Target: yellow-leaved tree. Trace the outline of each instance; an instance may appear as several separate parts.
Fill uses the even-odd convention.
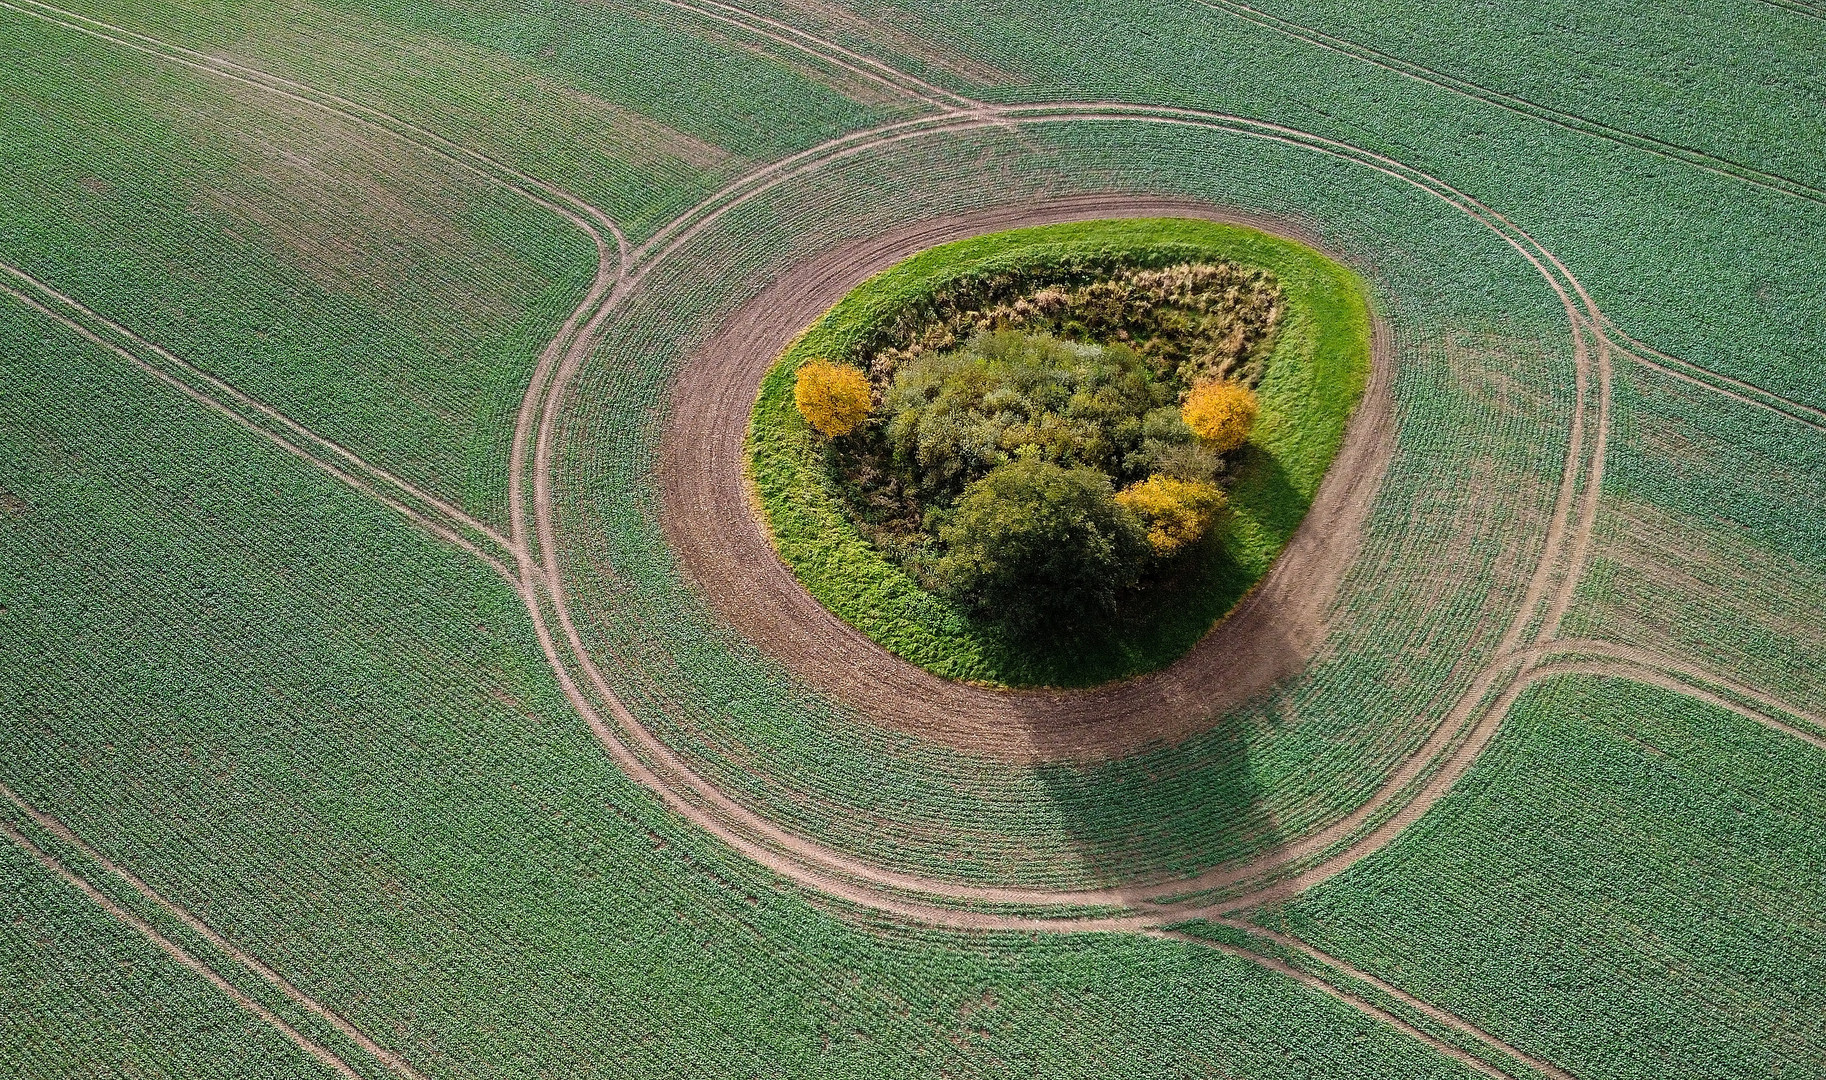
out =
[[[1259,410],[1258,398],[1253,390],[1237,381],[1217,380],[1198,384],[1189,394],[1182,408],[1182,415],[1188,427],[1198,436],[1220,452],[1228,453],[1238,448],[1246,441]]]
[[[854,367],[819,358],[808,361],[798,371],[794,395],[798,410],[817,431],[829,437],[845,435],[854,430],[868,415],[872,406],[872,389],[865,374]]]
[[[1225,493],[1213,483],[1202,481],[1186,481],[1162,475],[1153,475],[1122,490],[1115,496],[1118,503],[1141,519],[1147,530],[1147,542],[1157,555],[1169,556],[1202,538],[1225,503]]]

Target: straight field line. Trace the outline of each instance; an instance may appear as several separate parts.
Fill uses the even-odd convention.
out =
[[[436,536],[480,558],[513,586],[518,580],[502,559],[485,548],[483,543],[494,542],[511,553],[513,549],[491,531],[470,519],[439,514],[437,501],[244,394],[57,294],[13,268],[0,265],[0,293],[66,326],[87,341],[114,354],[147,375],[303,461],[313,465],[353,489],[376,500]],[[110,340],[89,323],[90,318],[101,325],[101,329],[147,349],[165,363],[152,362],[117,340]],[[316,454],[305,444],[307,440],[338,450],[347,460],[347,468]],[[173,371],[171,367],[223,392],[227,400],[217,398]],[[467,530],[479,531],[487,539],[481,543],[463,534]],[[294,432],[297,442],[281,432]],[[406,500],[420,502],[417,509]]]
[[[1641,134],[1547,106],[1415,63],[1382,51],[1287,20],[1235,0],[1194,0],[1199,6],[1230,15],[1261,27],[1382,69],[1518,114],[1569,130],[1605,140],[1796,198],[1826,206],[1826,189],[1727,158],[1653,136]]]
[[[685,12],[707,21],[734,27],[874,83],[940,111],[974,107],[978,102],[920,79],[897,68],[791,25],[717,0],[651,0],[651,2]]]
[[[1421,1028],[1368,1000],[1282,960],[1231,944],[1180,931],[1163,929],[1144,932],[1144,936],[1206,948],[1256,965],[1352,1008],[1373,1020],[1422,1042],[1435,1051],[1483,1075],[1499,1080],[1514,1080],[1513,1075]],[[1486,1045],[1497,1048],[1521,1061],[1530,1059],[1500,1041],[1453,1017],[1448,1026]],[[1557,1080],[1573,1080],[1555,1068],[1549,1074]],[[1429,1006],[1425,1012],[1451,1016]]]
[[[1798,0],[1758,0],[1763,4],[1787,12],[1815,19],[1826,20],[1826,12]]]
[[[0,795],[42,828],[75,849],[144,898],[310,1014],[322,1020],[405,1080],[427,1080],[395,1052],[377,1043],[343,1017],[304,992],[274,970],[234,944],[191,913],[162,896],[148,884],[82,840],[61,821],[31,805],[6,784],[0,782]],[[206,978],[251,1011],[284,1032],[296,1042],[346,1076],[360,1079],[358,1074],[328,1051],[300,1034],[222,978],[215,971],[167,939],[141,919],[121,909],[87,881],[30,842],[10,824],[0,820],[0,827],[22,848],[113,914]]]
[[[1608,316],[1604,316],[1599,331],[1615,347],[1636,363],[1749,405],[1760,408],[1802,425],[1826,432],[1826,410],[1781,396],[1758,385],[1723,374],[1701,365],[1655,348],[1627,334]]]
[[[205,980],[245,1010],[271,1026],[320,1063],[349,1080],[365,1080],[362,1076],[333,1052],[303,1034],[265,1007],[231,984],[210,967],[164,936],[144,920],[122,908],[98,890],[34,844],[10,824],[0,820],[0,829],[22,850],[46,869],[72,886],[114,918],[136,931],[182,966]]]

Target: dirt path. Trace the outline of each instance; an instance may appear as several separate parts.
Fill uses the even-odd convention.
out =
[[[892,656],[816,602],[778,558],[748,496],[743,441],[760,380],[788,342],[860,281],[910,255],[940,243],[1009,228],[1111,217],[1178,216],[1239,223],[1285,235],[1296,231],[1288,224],[1183,199],[1112,195],[1052,201],[924,222],[817,256],[788,271],[742,309],[685,365],[678,378],[661,459],[662,524],[687,573],[727,622],[810,685],[895,728],[972,753],[1015,761],[1100,758],[1121,755],[1145,745],[1178,742],[1305,666],[1324,634],[1326,615],[1357,550],[1362,528],[1393,452],[1392,342],[1379,325],[1369,386],[1307,517],[1260,586],[1187,656],[1164,671],[1105,688],[1082,692],[997,691],[946,680]]]

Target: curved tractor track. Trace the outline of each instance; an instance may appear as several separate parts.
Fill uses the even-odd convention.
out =
[[[556,419],[568,385],[592,343],[587,338],[616,297],[589,323],[540,397],[531,512],[537,543],[522,575],[541,640],[568,694],[615,760],[687,818],[790,880],[894,915],[970,927],[1097,929],[1159,925],[1200,912],[1214,890],[1224,890],[1223,911],[1267,899],[1273,882],[1293,874],[1308,884],[1381,847],[1389,814],[1457,778],[1434,768],[1475,729],[1503,688],[1520,680],[1533,659],[1516,648],[1550,638],[1570,599],[1595,514],[1608,416],[1610,352],[1588,294],[1551,253],[1494,211],[1432,177],[1390,159],[1291,128],[1217,113],[1096,102],[996,108],[911,121],[839,140],[738,182],[634,252],[628,287],[726,211],[794,177],[876,146],[991,125],[1110,121],[1179,124],[1266,138],[1357,162],[1434,194],[1498,233],[1539,271],[1561,299],[1573,332],[1576,400],[1568,455],[1543,558],[1500,650],[1507,655],[1488,667],[1450,717],[1362,808],[1327,828],[1260,857],[1193,877],[1111,889],[1067,890],[969,885],[883,869],[783,828],[715,788],[637,720],[614,693],[577,633],[556,561],[557,537],[549,487]],[[1028,905],[1045,913],[992,913],[956,905]],[[526,513],[525,493],[515,490],[511,502]]]
[[[540,639],[566,692],[614,760],[676,812],[763,865],[804,887],[894,916],[962,928],[1025,930],[1110,930],[1158,926],[1199,914],[1238,911],[1317,883],[1379,849],[1447,792],[1494,733],[1509,703],[1546,668],[1540,667],[1573,596],[1595,524],[1608,431],[1613,354],[1632,354],[1611,339],[1608,322],[1585,288],[1557,257],[1497,211],[1420,171],[1387,157],[1289,127],[1207,111],[1097,102],[978,108],[893,124],[832,140],[733,183],[635,249],[624,287],[607,300],[540,395],[531,507],[522,488],[513,492],[512,505],[531,516],[537,541],[522,577]],[[1358,810],[1323,830],[1257,858],[1188,878],[1110,889],[1082,890],[980,886],[888,870],[788,830],[717,789],[633,716],[613,690],[578,635],[554,554],[558,546],[550,483],[558,411],[608,309],[658,264],[728,211],[794,178],[881,146],[991,126],[1089,121],[1175,124],[1255,136],[1350,160],[1426,191],[1494,231],[1531,264],[1560,298],[1572,333],[1575,394],[1568,450],[1543,557],[1498,652],[1431,738]],[[985,910],[983,906],[1031,906],[1030,913]],[[1147,196],[1128,196],[1138,206],[1149,205]]]
[[[676,813],[787,880],[840,903],[919,923],[957,929],[1064,932],[1129,931],[1216,948],[1285,974],[1417,1037],[1487,1075],[1509,1075],[1354,993],[1269,956],[1168,928],[1197,917],[1217,920],[1314,884],[1381,848],[1448,791],[1499,728],[1511,703],[1537,679],[1577,672],[1665,685],[1826,748],[1826,721],[1691,666],[1611,643],[1555,640],[1590,542],[1608,429],[1611,357],[1618,354],[1816,426],[1815,411],[1743,383],[1726,390],[1695,365],[1651,351],[1621,334],[1559,260],[1500,214],[1434,178],[1391,159],[1293,128],[1208,111],[1095,102],[996,107],[954,94],[788,26],[709,0],[664,2],[745,28],[901,91],[939,112],[830,140],[736,180],[632,251],[608,215],[570,194],[412,124],[345,98],[33,0],[0,0],[1,7],[214,76],[231,79],[382,129],[515,192],[577,226],[596,244],[599,268],[586,296],[541,353],[516,422],[511,468],[512,536],[505,537],[10,267],[4,291],[383,503],[494,566],[525,600],[543,649],[563,690],[614,761]],[[1536,268],[1563,301],[1572,335],[1576,395],[1569,447],[1544,554],[1500,650],[1434,734],[1366,804],[1331,826],[1253,860],[1188,879],[1110,890],[998,889],[888,871],[780,828],[708,783],[630,715],[577,637],[557,561],[550,483],[557,420],[570,386],[612,312],[648,272],[734,207],[799,176],[893,143],[989,126],[1075,122],[1174,123],[1268,139],[1358,163],[1433,194],[1497,233]],[[1382,991],[1450,1030],[1543,1075],[1567,1074],[1296,940],[1248,929]],[[7,791],[14,804],[262,978],[284,980]],[[248,1008],[243,994],[8,826],[4,831],[34,857]],[[343,1032],[384,1066],[410,1078],[411,1066],[358,1032]],[[352,1070],[321,1047],[304,1047],[341,1074]],[[282,1019],[255,1012],[299,1042]]]
[[[1149,743],[1176,743],[1305,666],[1323,636],[1326,614],[1355,555],[1360,534],[1393,451],[1392,342],[1384,325],[1376,324],[1371,381],[1308,514],[1269,574],[1189,655],[1168,669],[1109,687],[1075,692],[999,691],[948,680],[893,657],[819,604],[776,557],[767,533],[751,508],[742,447],[759,382],[789,341],[862,280],[914,253],[953,239],[1016,227],[1120,216],[1181,216],[1243,224],[1319,244],[1284,222],[1181,199],[1107,195],[1062,199],[925,221],[818,256],[781,275],[725,323],[679,374],[661,456],[662,524],[688,576],[732,626],[785,664],[800,680],[895,728],[974,754],[1014,761],[1081,760],[1119,756]]]

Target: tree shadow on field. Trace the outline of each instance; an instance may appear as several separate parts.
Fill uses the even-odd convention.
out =
[[[1207,537],[1164,574],[1157,575],[1119,597],[1117,611],[1109,615],[1090,615],[1070,624],[1057,619],[1022,631],[986,623],[1008,649],[1007,666],[1026,675],[1034,685],[1093,691],[1104,684],[1179,664],[1245,597],[1261,579],[1281,542],[1294,533],[1310,502],[1294,488],[1284,467],[1273,455],[1251,444],[1239,450],[1232,469],[1231,502]]]
[[[1193,559],[1152,591],[1173,598],[1172,607],[1140,612],[1101,628],[1099,633],[1121,635],[1131,656],[1185,654],[1163,670],[1111,685],[1082,690],[1007,694],[1001,715],[1021,728],[1019,742],[1060,756],[1033,764],[1086,885],[1111,887],[1193,875],[1273,847],[1282,839],[1271,788],[1298,779],[1262,766],[1264,747],[1290,709],[1288,682],[1306,667],[1324,630],[1323,605],[1316,610],[1299,559],[1265,575],[1261,568],[1301,522],[1310,505],[1277,457],[1250,444],[1233,465],[1232,509]],[[1065,662],[1082,643],[1063,638],[1049,645],[1049,662]],[[1108,640],[1091,642],[1092,657],[1107,656]]]
[[[1274,710],[1247,707],[1226,712],[1207,730],[1177,745],[1157,745],[1106,762],[1055,762],[1036,766],[1076,863],[1075,873],[1083,887],[1112,889],[1141,903],[1149,896],[1168,895],[1153,887],[1156,883],[1185,878],[1274,846],[1282,834],[1265,798],[1269,782],[1259,771],[1253,752],[1274,727]]]

